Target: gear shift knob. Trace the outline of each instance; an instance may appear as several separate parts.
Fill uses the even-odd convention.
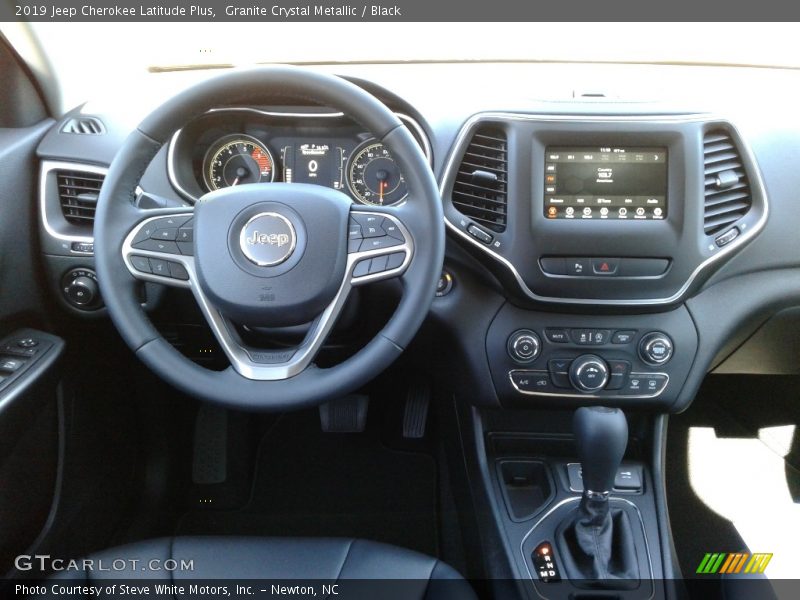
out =
[[[612,490],[617,470],[625,453],[628,439],[628,428],[626,418],[621,410],[604,407],[582,407],[575,411],[573,422],[573,431],[576,442],[578,455],[581,464],[584,493],[588,491],[600,493]]]

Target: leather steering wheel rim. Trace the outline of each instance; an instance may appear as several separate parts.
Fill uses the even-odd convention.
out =
[[[98,202],[94,227],[96,266],[99,286],[113,323],[132,350],[155,373],[175,387],[196,398],[235,409],[275,411],[312,406],[354,391],[390,365],[411,341],[428,313],[442,266],[445,236],[442,209],[436,182],[427,161],[414,138],[398,118],[382,103],[354,84],[337,77],[295,67],[262,67],[229,71],[184,90],[151,113],[126,140],[109,168]],[[161,212],[141,210],[134,205],[136,189],[147,166],[176,130],[208,110],[227,105],[265,105],[274,97],[291,97],[338,109],[368,129],[389,150],[404,175],[409,191],[408,199],[399,206],[383,208],[381,212],[400,221],[413,238],[414,252],[401,278],[403,292],[399,305],[383,329],[362,349],[338,365],[324,369],[311,364],[292,377],[269,381],[249,379],[230,367],[222,371],[212,371],[199,366],[175,350],[152,325],[141,306],[136,293],[138,282],[123,258],[123,244],[135,225]]]

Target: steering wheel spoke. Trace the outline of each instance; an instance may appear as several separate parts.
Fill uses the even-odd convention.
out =
[[[132,275],[137,279],[179,287],[190,287],[196,278],[194,263],[193,233],[193,214],[192,209],[183,208],[152,211],[138,211],[143,215],[148,215],[132,228],[123,243],[122,252],[125,264]]]
[[[381,210],[355,207],[351,208],[348,232],[348,263],[347,272],[353,286],[400,276],[405,272],[413,256],[414,247],[412,236],[395,211],[387,209]]]
[[[345,279],[333,300],[312,324],[301,343],[295,347],[275,349],[264,349],[256,348],[245,343],[240,336],[234,323],[215,308],[197,284],[190,286],[198,304],[216,338],[231,363],[234,370],[248,379],[264,381],[277,381],[291,378],[305,370],[311,364],[333,328],[352,288],[349,279]]]

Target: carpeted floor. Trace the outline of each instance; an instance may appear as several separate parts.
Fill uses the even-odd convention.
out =
[[[434,556],[438,555],[436,465],[432,456],[419,452],[402,452],[386,448],[374,430],[359,434],[333,434],[321,432],[316,410],[282,416],[265,435],[259,446],[255,476],[249,502],[240,510],[193,510],[184,515],[177,527],[177,535],[218,534],[280,536],[354,536],[385,542],[416,550]]]

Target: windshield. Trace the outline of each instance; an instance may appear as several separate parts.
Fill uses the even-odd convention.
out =
[[[292,63],[315,64],[331,63],[488,61],[552,61],[770,66],[800,68],[800,47],[797,43],[798,24],[694,23],[255,23],[40,23],[31,24],[62,80],[65,96],[78,102],[94,96],[89,86],[109,86],[110,81],[167,70],[262,63]],[[85,77],[86,68],[94,69],[102,77]]]

